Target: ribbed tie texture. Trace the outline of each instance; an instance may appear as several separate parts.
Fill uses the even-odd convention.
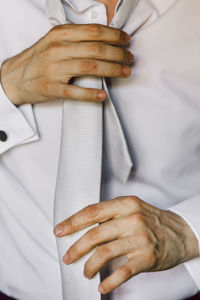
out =
[[[62,126],[60,152],[54,203],[54,226],[86,206],[96,203],[100,201],[100,194],[103,150],[103,126],[105,133],[105,138],[108,160],[114,176],[120,181],[124,183],[128,180],[133,165],[124,134],[117,114],[107,88],[105,79],[100,77],[85,76],[75,78],[74,84],[86,88],[105,89],[108,95],[104,103],[96,101],[82,101],[66,99],[63,102]],[[68,236],[56,239],[61,272],[63,300],[97,300],[102,299],[98,290],[98,285],[100,281],[99,273],[91,280],[86,279],[83,275],[84,264],[94,250],[71,265],[67,265],[63,263],[62,258],[68,248],[89,229],[87,229]],[[61,0],[47,0],[46,3],[48,16],[50,21],[53,26],[62,24],[71,23],[66,18]],[[117,28],[122,28],[126,21],[130,12],[136,4],[137,0],[124,0],[118,9],[112,21],[109,26]]]

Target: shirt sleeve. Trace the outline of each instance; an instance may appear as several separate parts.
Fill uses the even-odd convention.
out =
[[[35,141],[40,139],[35,120],[33,110],[33,106],[30,104],[26,104],[18,106],[18,107],[14,105],[10,99],[8,98],[3,89],[0,80],[0,132],[3,133],[4,138],[2,139],[0,138],[0,155],[3,153],[16,146],[19,145]],[[3,61],[0,61],[0,71],[2,66]]]
[[[195,282],[199,290],[200,290],[200,195],[195,196],[181,202],[170,208],[168,209],[179,215],[186,221],[193,231],[198,241],[199,245],[199,257],[196,258],[189,261],[185,263],[184,264],[190,274]]]

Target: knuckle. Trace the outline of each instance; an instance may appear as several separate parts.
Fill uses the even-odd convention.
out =
[[[49,50],[49,55],[50,55],[55,58],[56,57],[62,52],[64,52],[63,49],[64,51],[64,47],[59,43],[53,43],[50,49]],[[65,51],[66,53],[66,50]]]
[[[75,258],[79,256],[80,250],[76,245],[75,243],[74,245],[69,248],[68,253],[70,257],[71,258]]]
[[[116,48],[118,51],[118,55],[120,60],[122,61],[126,61],[127,59],[127,51],[121,48]]]
[[[93,43],[89,45],[87,50],[88,50],[91,56],[94,57],[102,57],[102,56],[104,52],[104,46],[101,44],[97,43]]]
[[[38,55],[38,57],[40,57],[44,58],[49,57],[49,49],[47,48],[48,49],[43,49]]]
[[[124,266],[120,268],[119,271],[121,277],[126,279],[127,278],[131,277],[132,273],[132,272],[131,268],[127,266]]]
[[[123,32],[119,29],[116,28],[115,31],[115,39],[118,43],[119,42],[124,40],[123,36]]]
[[[124,197],[121,199],[122,203],[132,210],[140,212],[142,208],[140,199],[138,197],[134,196],[126,196],[128,197]]]
[[[115,198],[116,202],[124,203],[123,202],[122,200],[124,199],[124,196],[118,196],[114,198],[111,198],[114,200]]]
[[[94,218],[98,217],[98,216],[100,212],[100,208],[96,205],[91,205],[87,206],[84,210],[84,214],[88,217],[90,218]]]
[[[91,241],[97,241],[99,238],[101,233],[99,229],[97,228],[99,227],[92,229],[87,233],[87,239]]]
[[[58,32],[60,29],[61,25],[56,25],[50,29],[49,32],[50,33],[54,32]]]
[[[57,29],[58,25],[53,27],[48,31],[47,36],[50,36],[48,37],[52,36]]]
[[[55,42],[56,43],[49,43],[46,48],[42,50],[39,54],[39,57],[45,57],[43,58],[50,57],[56,57],[59,53],[61,48],[59,43]]]
[[[119,47],[111,46],[113,48],[110,48],[112,52],[111,53],[113,60],[117,61],[124,62],[125,58],[125,50]]]
[[[64,221],[64,227],[66,227],[68,231],[71,231],[73,227],[73,224],[71,219],[69,218],[65,220]]]
[[[84,60],[80,62],[80,69],[81,73],[87,74],[92,72],[96,70],[97,68],[97,64],[95,62],[88,60]]]
[[[72,99],[72,95],[69,89],[65,87],[62,87],[61,91],[60,92],[60,96],[66,98],[70,99],[71,97]]]
[[[151,251],[153,248],[154,250],[154,244],[152,240],[152,239],[148,233],[144,231],[141,235],[140,240],[143,246],[147,249]]]
[[[121,41],[122,37],[122,31],[120,29],[116,28],[112,28],[112,31],[113,41],[117,42],[117,43]]]
[[[49,80],[44,80],[40,82],[39,85],[39,89],[41,94],[44,95],[48,95],[50,90],[50,86],[51,84]]]
[[[55,26],[49,30],[48,35],[50,39],[55,40],[55,39],[59,34],[61,30],[61,25],[57,25]]]
[[[91,38],[97,38],[97,39],[101,36],[102,30],[101,26],[97,24],[93,24],[88,26],[87,27],[87,31],[88,31]]]
[[[101,258],[103,258],[110,257],[111,253],[111,251],[109,247],[105,245],[103,245],[99,247],[97,251],[97,255]]]
[[[138,224],[136,225],[145,226],[146,225],[145,218],[145,216],[143,214],[139,213],[135,214],[133,216],[134,223]]]
[[[48,31],[48,35],[50,39],[50,40],[54,41],[58,40],[63,36],[67,35],[68,31],[67,29],[66,31],[66,23],[65,25],[61,24],[63,25],[57,25],[50,29],[49,33]]]

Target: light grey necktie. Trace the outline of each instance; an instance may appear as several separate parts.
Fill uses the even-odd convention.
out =
[[[104,88],[107,92],[108,96],[104,104],[104,110],[101,102],[93,101],[76,101],[68,99],[64,101],[62,123],[61,146],[60,153],[55,196],[54,215],[54,225],[58,224],[87,205],[99,202],[100,196],[101,177],[103,141],[103,124],[105,131],[104,135],[109,163],[114,174],[120,181],[124,183],[128,180],[132,167],[132,162],[120,122],[109,94],[104,78],[86,77],[80,77],[75,79],[75,84],[82,87],[99,88]],[[99,273],[90,281],[83,277],[84,264],[87,258],[92,254],[91,252],[76,262],[68,266],[63,263],[62,258],[67,250],[88,228],[75,234],[61,238],[56,238],[61,271],[63,298],[65,300],[96,300],[100,299],[100,295],[98,291],[98,285],[100,281]],[[61,0],[46,0],[48,16],[52,25],[56,25],[69,23],[66,19],[65,13],[62,5]],[[137,0],[124,0],[120,6],[109,26],[117,28],[122,28],[126,21],[131,10],[135,7]]]

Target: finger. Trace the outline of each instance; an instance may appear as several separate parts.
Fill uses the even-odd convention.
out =
[[[141,272],[145,271],[146,268],[145,261],[143,258],[143,255],[138,255],[137,257],[131,260],[116,270],[109,276],[105,279],[101,283],[99,286],[99,290],[102,294],[106,294],[109,293],[126,281],[132,277],[140,273]]]
[[[78,44],[73,42],[73,43],[55,43],[49,48],[45,51],[47,56],[55,57],[58,59],[62,60],[80,58],[87,58],[109,61],[117,62],[125,64],[130,64],[133,62],[134,58],[133,54],[129,51],[123,48],[110,45],[104,43],[94,42],[82,42]],[[41,54],[44,55],[44,53]]]
[[[89,259],[86,263],[84,267],[84,276],[90,279],[110,260],[120,256],[128,254],[129,252],[133,252],[136,248],[137,249],[136,245],[133,241],[133,237],[127,238],[129,237],[124,237],[126,238],[117,239],[111,242],[101,245],[97,248],[95,252]]]
[[[41,85],[39,88],[39,94],[43,96],[38,97],[38,102],[45,102],[57,99],[65,99],[87,101],[103,101],[105,100],[107,95],[106,91],[98,89],[86,88],[82,88],[74,85],[68,84],[63,84],[59,82],[52,82],[52,80],[48,81],[47,80],[43,80],[42,82],[41,80]]]
[[[66,41],[74,42],[87,41],[100,41],[118,45],[125,45],[129,43],[130,41],[130,36],[125,32],[119,29],[109,27],[104,25],[98,24],[65,24],[63,25],[55,26],[50,32],[53,41],[61,41],[59,40]]]
[[[116,63],[109,62],[90,59],[75,59],[71,60],[67,60],[60,63],[59,66],[58,71],[56,75],[56,78],[66,83],[66,79],[79,76],[85,76],[108,77],[112,77],[127,78],[130,74],[131,72],[131,68],[129,66]]]
[[[107,95],[106,91],[98,89],[86,88],[82,88],[75,85],[67,84],[69,85],[63,84],[62,83],[62,87],[60,90],[59,97],[56,98],[64,98],[72,100],[89,101],[101,101],[105,100]]]
[[[137,223],[137,219],[132,216],[125,217],[105,222],[89,230],[78,240],[70,247],[65,255],[62,260],[68,264],[72,263],[77,260],[98,245],[106,242],[111,241],[123,236],[123,237],[133,235],[142,225],[141,223]]]
[[[104,222],[108,220],[113,218],[117,218],[121,216],[127,216],[133,213],[136,213],[140,211],[139,199],[137,197],[129,196],[124,197],[122,196],[116,198],[99,203],[87,206],[67,219],[55,226],[54,233],[58,236],[63,236],[77,231],[96,223]]]
[[[121,234],[120,228],[115,220],[111,221],[109,221],[102,224],[89,230],[77,241],[69,248],[67,252],[63,258],[63,261],[67,263],[68,264],[72,263],[77,260],[82,256],[87,253],[95,247],[95,246],[107,241],[113,240],[119,237]]]

